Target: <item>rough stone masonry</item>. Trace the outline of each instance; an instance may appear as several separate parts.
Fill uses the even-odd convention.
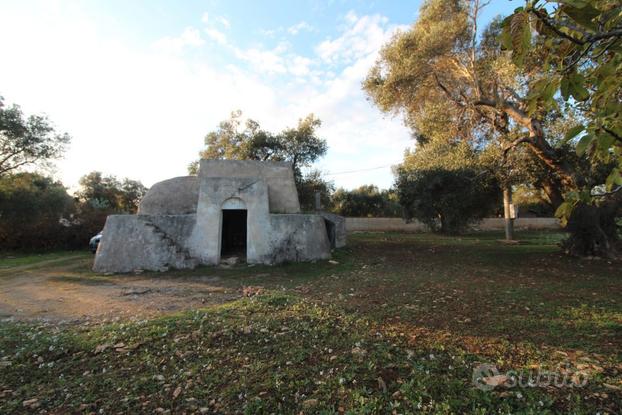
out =
[[[192,268],[199,264],[216,265],[228,257],[243,258],[250,264],[274,264],[289,262],[328,259],[332,248],[345,246],[345,218],[321,212],[310,214],[301,213],[291,164],[282,162],[215,160],[201,160],[199,175],[173,178],[153,185],[141,202],[137,215],[111,215],[107,219],[96,255],[93,269],[97,272],[130,272],[136,270],[164,270],[170,268]]]

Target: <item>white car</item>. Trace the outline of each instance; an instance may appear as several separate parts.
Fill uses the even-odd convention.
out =
[[[102,232],[100,232],[89,240],[89,247],[92,253],[95,254],[97,250],[99,244],[102,237]]]

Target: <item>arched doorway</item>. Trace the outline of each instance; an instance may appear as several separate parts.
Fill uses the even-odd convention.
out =
[[[247,211],[245,202],[238,198],[230,198],[225,201],[222,206],[221,237],[221,251],[220,253],[221,259],[234,256],[242,258],[246,258],[247,242]]]

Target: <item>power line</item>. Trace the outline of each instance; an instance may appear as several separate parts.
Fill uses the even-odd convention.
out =
[[[395,164],[388,164],[390,165],[385,165],[376,167],[346,171],[336,172],[333,173],[329,172],[323,175],[328,176],[333,176],[338,175],[355,173],[383,169],[389,167],[391,167]]]

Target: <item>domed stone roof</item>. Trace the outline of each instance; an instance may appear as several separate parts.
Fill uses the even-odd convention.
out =
[[[199,194],[199,181],[197,176],[182,176],[159,182],[153,185],[146,194],[141,201],[138,210],[138,214],[151,215],[170,215],[191,214],[196,213]]]

